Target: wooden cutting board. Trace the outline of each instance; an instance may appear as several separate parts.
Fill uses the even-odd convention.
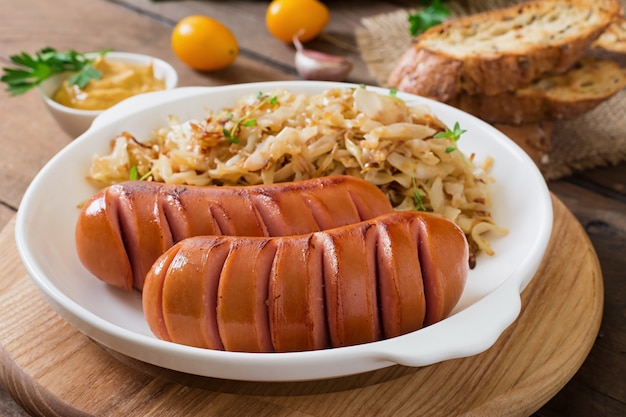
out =
[[[59,416],[89,415],[102,416],[307,416],[500,416],[529,416],[561,389],[580,367],[591,349],[600,326],[603,306],[603,286],[601,272],[594,249],[577,220],[557,198],[553,196],[555,224],[550,244],[540,270],[523,293],[521,314],[490,349],[478,355],[419,368],[395,366],[359,375],[328,380],[291,383],[266,383],[230,381],[189,375],[152,366],[105,349],[70,326],[48,306],[29,279],[16,250],[14,239],[14,218],[0,234],[0,381],[32,415]]]

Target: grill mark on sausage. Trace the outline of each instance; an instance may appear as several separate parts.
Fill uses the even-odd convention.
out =
[[[311,273],[316,274],[316,282],[309,280],[309,285],[314,285],[317,287],[310,293],[315,294],[320,298],[314,303],[320,307],[321,311],[312,311],[311,315],[318,324],[318,331],[313,342],[316,349],[322,349],[330,346],[330,336],[327,321],[326,299],[324,289],[323,262],[323,252],[320,246],[316,245],[312,234],[308,237],[307,242],[310,253],[310,260],[313,264],[310,268]]]
[[[216,230],[216,234],[226,236],[232,233],[233,228],[229,223],[230,219],[222,206],[219,202],[211,201],[208,206],[208,210],[211,217],[215,220]]]
[[[324,303],[322,269],[322,253],[316,246],[311,244],[312,238],[311,234],[281,239],[276,239],[277,248],[269,278],[269,285],[268,308],[270,323],[270,329],[273,347],[276,352],[303,351],[327,348],[329,343]]]
[[[181,248],[176,246],[167,252],[158,259],[152,267],[148,274],[150,277],[146,282],[142,298],[142,307],[149,326],[153,333],[159,338],[163,340],[175,342],[170,335],[167,328],[165,318],[163,304],[164,291],[163,290],[165,283],[169,276],[169,272],[173,259],[175,259]]]
[[[187,226],[189,225],[185,215],[184,207],[181,201],[180,195],[177,188],[175,188],[168,190],[162,187],[157,192],[158,196],[159,208],[162,212],[164,216],[166,225],[172,238],[173,242],[177,242],[187,237],[188,237]]]
[[[119,203],[119,217],[122,242],[128,256],[133,274],[133,286],[137,285],[137,277],[142,273],[139,251],[140,251],[138,239],[138,226],[133,219],[134,209],[131,196],[133,191],[121,186],[114,187],[110,189],[110,192],[119,193],[118,201]]]
[[[368,220],[374,217],[372,211],[371,207],[361,198],[362,197],[348,188],[347,193],[354,206],[355,209],[358,214],[359,220],[362,221]]]
[[[316,224],[318,230],[325,230],[331,227],[332,223],[332,217],[327,208],[319,198],[308,192],[302,192],[302,199],[308,210],[311,214]]]
[[[203,297],[206,304],[204,320],[205,322],[205,339],[209,348],[213,346],[217,349],[224,350],[217,319],[217,309],[219,281],[226,258],[230,251],[230,245],[222,241],[217,241],[211,253],[206,255],[205,261],[207,266],[205,269],[205,274],[202,279],[209,281],[211,285],[205,287]]]
[[[365,252],[367,259],[369,277],[369,281],[367,284],[370,288],[370,293],[372,297],[370,306],[373,310],[372,314],[373,324],[373,337],[371,341],[380,340],[383,336],[382,306],[381,302],[380,293],[378,269],[379,260],[377,250],[379,235],[374,222],[368,222],[364,232]]]
[[[382,326],[382,333],[385,338],[389,338],[395,326],[395,316],[393,311],[389,312],[384,309],[395,308],[395,304],[400,295],[396,282],[391,275],[395,272],[390,264],[393,262],[392,255],[392,249],[388,226],[382,222],[376,225],[377,236],[376,257],[377,289],[379,304],[379,319]]]
[[[438,322],[448,316],[460,297],[463,289],[469,266],[468,261],[468,247],[466,237],[458,226],[442,218],[432,215],[425,215],[417,222],[419,229],[419,256],[422,267],[422,272],[427,303],[426,308],[425,326]],[[460,260],[460,262],[451,262],[451,259]]]
[[[380,336],[380,324],[378,320],[378,306],[376,296],[375,270],[373,268],[375,253],[371,248],[372,242],[366,238],[367,230],[371,227],[371,223],[361,223],[352,227],[340,228],[326,232],[319,232],[314,235],[320,240],[324,248],[323,264],[328,323],[331,345],[335,347],[347,346],[379,340]]]
[[[268,226],[262,211],[261,211],[258,203],[251,193],[250,198],[251,206],[258,223],[261,230],[262,236],[271,236]]]
[[[141,181],[130,194],[128,192],[129,202],[132,207],[132,213],[130,213],[130,217],[137,228],[138,266],[139,273],[134,276],[134,286],[140,290],[143,288],[146,273],[148,272],[155,260],[163,253],[173,245],[171,234],[163,212],[161,209],[158,198],[158,193],[144,191],[147,183]]]
[[[119,241],[119,245],[123,248],[124,258],[119,261],[127,265],[131,273],[126,278],[125,288],[130,291],[132,289],[133,283],[132,265],[125,243],[125,232],[121,222],[122,213],[121,215],[122,208],[120,202],[116,199],[110,208],[106,204],[100,209],[108,213],[113,216],[110,220],[113,225],[113,228],[116,230]],[[107,260],[103,260],[102,256],[99,261],[104,262],[110,262]],[[103,198],[106,200],[108,196],[106,193]],[[96,236],[95,239],[101,239],[101,236]],[[115,259],[110,261],[115,263]]]
[[[329,304],[330,300],[327,294],[326,281],[327,283],[327,273],[324,264],[325,253],[326,251],[323,237],[324,233],[322,232],[310,234],[308,245],[311,251],[315,256],[316,267],[321,281],[322,290],[320,295],[322,298],[321,304],[323,309],[322,316],[324,324],[324,332],[323,337],[325,341],[324,343],[325,347],[332,347],[332,339],[329,321],[329,315],[332,308]]]
[[[220,350],[224,349],[219,333],[216,315],[218,284],[224,261],[230,249],[229,244],[215,237],[206,239],[190,241],[190,246],[182,250],[177,251],[168,266],[162,292],[163,296],[162,307],[165,326],[171,339],[186,345]]]
[[[260,189],[250,193],[250,197],[253,208],[258,215],[259,219],[264,231],[264,236],[275,236],[296,235],[308,233],[319,230],[318,225],[310,211],[306,205],[299,191],[287,190],[282,192],[276,193],[271,190],[264,191]]]
[[[267,306],[269,275],[272,262],[276,252],[276,243],[271,239],[257,237],[246,239],[240,239],[225,236],[225,240],[230,241],[231,249],[224,263],[218,286],[217,316],[219,332],[225,349],[231,351],[260,352],[271,352],[273,348],[271,341]]]
[[[379,279],[382,292],[381,299],[381,308],[384,322],[383,326],[385,337],[391,338],[417,330],[422,327],[425,313],[425,302],[422,275],[418,252],[418,231],[416,224],[419,217],[415,217],[411,212],[397,213],[397,222],[381,222],[377,224],[380,235],[380,248],[379,255],[383,255],[386,260],[380,262],[382,267]]]
[[[326,232],[321,232],[313,234],[313,241],[316,246],[321,248],[322,256],[322,274],[324,286],[325,304],[325,309],[330,342],[331,346],[339,346],[343,345],[343,339],[337,333],[337,329],[341,314],[343,314],[342,307],[338,294],[337,282],[338,266],[337,256],[334,256],[334,246],[331,238]]]

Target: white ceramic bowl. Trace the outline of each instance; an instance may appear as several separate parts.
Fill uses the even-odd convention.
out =
[[[74,244],[74,229],[78,215],[77,205],[97,191],[85,180],[93,154],[108,154],[111,139],[125,129],[139,139],[149,136],[157,128],[167,126],[168,115],[176,115],[181,120],[203,118],[208,108],[217,109],[233,105],[239,98],[282,87],[295,92],[315,94],[332,87],[357,87],[349,84],[303,81],[246,84],[215,87],[189,87],[140,95],[123,101],[98,117],[89,130],[68,145],[42,169],[26,191],[18,211],[16,225],[17,248],[32,279],[50,305],[72,325],[103,345],[128,356],[169,369],[206,376],[232,379],[273,381],[304,380],[334,377],[372,370],[393,365],[420,366],[476,354],[488,349],[517,317],[521,308],[520,293],[533,277],[544,255],[552,230],[552,204],[546,184],[532,160],[513,142],[491,126],[474,117],[444,104],[399,92],[398,97],[408,101],[427,104],[450,127],[457,121],[467,131],[457,145],[466,154],[474,153],[478,164],[487,157],[493,157],[493,215],[497,223],[510,231],[507,236],[491,236],[496,256],[479,255],[476,268],[470,271],[466,287],[452,314],[441,322],[399,337],[361,345],[307,352],[275,353],[225,352],[180,345],[156,339],[149,330],[142,312],[141,297],[137,291],[127,293],[99,281],[80,264]],[[386,95],[389,90],[367,87]]]
[[[71,108],[58,103],[51,98],[63,81],[69,76],[66,74],[58,74],[46,80],[40,84],[39,89],[40,94],[52,116],[66,133],[75,138],[87,130],[95,118],[103,112],[103,110],[83,110]],[[141,54],[122,52],[110,52],[105,55],[107,60],[139,65],[147,65],[153,63],[154,74],[156,78],[164,80],[166,85],[166,90],[176,88],[178,81],[178,76],[176,71],[169,63],[157,58]]]

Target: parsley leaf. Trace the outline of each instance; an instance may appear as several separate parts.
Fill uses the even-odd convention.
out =
[[[133,165],[130,170],[129,175],[129,180],[134,180],[132,181],[138,180],[139,177],[138,172],[137,166]]]
[[[264,96],[263,92],[259,91],[257,95],[257,100],[260,100],[258,104],[250,110],[239,119],[235,121],[231,129],[223,128],[223,132],[224,136],[229,142],[237,144],[241,140],[236,136],[240,126],[249,127],[257,125],[257,120],[249,117],[255,112],[260,109],[263,105],[268,104],[274,106],[278,104],[278,100],[276,96]],[[233,115],[231,112],[228,116],[228,120],[233,120]]]
[[[88,64],[80,71],[69,78],[68,82],[73,85],[77,85],[78,87],[83,88],[88,84],[90,80],[98,80],[102,76],[101,72],[96,69],[90,64]]]
[[[414,203],[415,203],[414,210],[419,211],[426,211],[426,208],[423,202],[423,198],[418,187],[417,186],[415,178],[412,178],[413,195]]]
[[[422,10],[408,15],[408,20],[410,25],[409,29],[411,36],[416,36],[422,33],[431,27],[435,26],[445,21],[450,15],[450,11],[443,3],[444,0],[432,0],[428,6]]]
[[[133,165],[130,169],[129,176],[129,180],[140,181],[144,181],[149,178],[152,174],[152,170],[150,170],[145,174],[143,176],[139,177],[139,173],[137,165]]]
[[[448,153],[458,149],[456,143],[460,138],[462,134],[463,134],[467,131],[462,129],[457,121],[451,131],[448,127],[444,132],[437,133],[433,138],[446,138],[450,139],[454,142],[454,146],[445,148],[445,152]]]
[[[60,52],[47,46],[32,56],[24,52],[11,56],[10,60],[16,67],[11,68],[5,67],[0,81],[7,84],[6,91],[15,96],[25,93],[38,85],[45,80],[54,75],[67,72],[76,72],[68,81],[83,88],[91,79],[99,79],[102,74],[91,65],[95,59],[84,54],[71,50],[67,52]],[[111,50],[99,51],[102,56]]]

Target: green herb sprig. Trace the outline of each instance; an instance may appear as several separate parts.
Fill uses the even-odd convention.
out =
[[[71,50],[67,52],[60,52],[47,46],[32,56],[25,52],[11,56],[10,61],[17,66],[12,68],[7,67],[3,68],[3,74],[0,81],[7,84],[6,90],[12,97],[23,94],[40,84],[45,80],[57,74],[68,72],[76,72],[68,79],[69,83],[83,88],[93,79],[100,79],[101,73],[93,67],[94,57]],[[99,55],[105,55],[110,49],[99,51]]]
[[[450,15],[450,10],[443,3],[444,0],[432,0],[428,6],[423,9],[408,16],[410,34],[414,37],[422,33],[431,27],[435,26],[445,21]]]
[[[137,181],[143,181],[149,178],[152,174],[152,170],[148,171],[147,173],[140,177],[139,174],[138,167],[135,165],[133,165],[130,170],[129,175],[129,180]]]
[[[444,152],[449,153],[455,151],[453,150],[458,150],[456,144],[461,137],[466,131],[466,130],[461,129],[459,124],[457,121],[451,131],[448,127],[444,132],[440,132],[435,135],[434,134],[434,138],[445,138],[450,139],[454,142],[454,146],[447,147]]]
[[[234,124],[230,130],[225,128],[223,129],[223,133],[227,140],[232,143],[239,143],[240,139],[236,136],[238,131],[241,126],[248,127],[255,126],[257,122],[257,119],[250,118],[253,113],[260,109],[263,105],[268,104],[275,106],[278,102],[277,96],[265,96],[261,91],[257,95],[257,99],[260,100],[258,104],[240,118],[234,122]],[[228,115],[229,120],[232,120],[233,115],[232,113]]]
[[[403,100],[397,96],[398,90],[395,88],[390,88],[389,91],[389,97],[395,101],[397,102],[404,103],[404,100]]]
[[[426,208],[423,201],[423,198],[418,187],[417,186],[415,178],[412,178],[413,195],[414,205],[414,210],[419,211],[426,211]]]

